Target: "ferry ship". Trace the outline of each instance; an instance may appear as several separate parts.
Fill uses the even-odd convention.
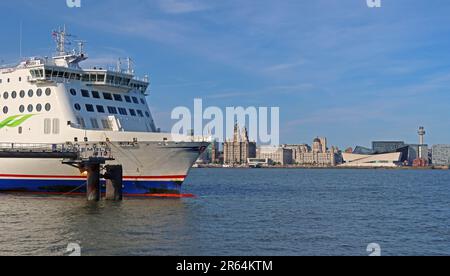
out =
[[[120,68],[108,69],[97,67],[86,69],[79,65],[89,57],[84,52],[84,44],[80,41],[76,50],[66,51],[69,36],[64,28],[52,33],[58,47],[54,57],[40,57],[28,58],[13,66],[0,67],[0,151],[22,148],[41,146],[54,148],[64,144],[68,148],[95,147],[106,144],[113,158],[107,164],[115,165],[120,164],[123,168],[123,196],[150,196],[160,194],[181,194],[181,187],[192,166],[209,143],[193,137],[162,133],[156,127],[146,99],[149,82],[148,77],[141,79],[136,77],[130,65],[125,69]],[[59,159],[37,158],[23,158],[19,155],[12,158],[0,158],[0,192],[23,192],[45,194],[56,194],[81,193],[85,192],[86,174],[78,168],[65,165]]]

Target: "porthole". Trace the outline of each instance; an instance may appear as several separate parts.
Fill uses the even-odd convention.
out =
[[[5,100],[8,99],[9,95],[8,92],[4,92],[3,95],[3,97]]]
[[[32,111],[33,113],[33,106],[31,103],[29,106],[28,104],[27,111],[31,113]]]
[[[3,113],[6,114],[8,113],[8,108],[9,107],[5,106],[3,108]]]
[[[36,106],[36,110],[37,112],[41,112],[42,110],[42,105],[41,104],[37,104]]]
[[[74,96],[76,96],[77,93],[75,89],[70,89],[70,94]]]
[[[38,89],[36,92],[36,95],[39,97],[41,97],[43,92],[42,93],[42,89]]]
[[[48,102],[45,106],[45,110],[48,111],[52,110],[51,109],[51,106]]]
[[[33,97],[34,93],[32,89],[31,88],[28,92],[28,97]]]
[[[51,89],[49,88],[48,87],[45,91],[46,96],[50,96],[51,94]]]
[[[75,110],[80,111],[81,109],[81,108],[80,104],[76,103],[74,106]]]
[[[25,110],[24,104],[23,106],[22,104],[19,108],[20,113],[23,113]]]
[[[11,96],[13,99],[17,98],[17,93],[18,92],[14,91],[12,93],[11,91]]]
[[[25,91],[21,90],[19,94],[20,98],[24,98],[25,96]]]

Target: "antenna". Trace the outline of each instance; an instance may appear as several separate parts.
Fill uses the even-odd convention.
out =
[[[19,37],[20,35],[19,41],[19,45],[20,59],[22,59],[22,36],[23,30],[22,32],[23,27],[23,23],[24,22],[20,21],[20,32]]]
[[[78,47],[78,54],[80,55],[84,55],[84,49],[85,43],[88,41],[80,40],[75,40],[76,43],[77,41]]]
[[[134,71],[132,62],[133,62],[131,58],[129,56],[127,59],[127,73],[130,74],[134,74]]]
[[[67,38],[73,36],[66,32],[66,27],[65,24],[62,30],[60,26],[58,30],[59,31],[53,31],[52,35],[53,35],[54,38],[57,45],[57,51],[58,55],[63,56],[67,54],[65,48],[66,45],[70,45],[70,42],[67,41]]]

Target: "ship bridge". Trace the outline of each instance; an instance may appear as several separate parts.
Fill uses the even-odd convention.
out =
[[[133,90],[139,91],[144,95],[149,85],[149,81],[147,76],[141,79],[136,77],[131,67],[131,59],[127,58],[128,66],[126,72],[120,68],[120,59],[116,70],[104,70],[103,68],[95,67],[91,69],[84,69],[79,66],[79,63],[88,59],[88,57],[84,52],[84,41],[78,43],[79,49],[71,52],[66,52],[65,48],[67,41],[67,37],[71,36],[66,32],[65,28],[53,32],[57,46],[57,55],[52,58],[33,58],[21,63],[19,67],[31,70],[28,81],[32,83],[47,83],[79,81],[83,82],[87,86],[91,86],[100,89],[107,89],[110,91],[120,93],[120,92],[127,93]]]
[[[80,81],[89,86],[95,87],[99,89],[107,89],[114,92],[121,92],[126,93],[132,90],[137,90],[144,94],[145,94],[149,85],[148,78],[138,79],[133,74],[107,70],[101,68],[87,69],[76,69],[45,64],[43,65],[39,64],[31,67],[30,70],[31,77],[29,79],[30,82],[46,83],[47,82],[61,82]]]

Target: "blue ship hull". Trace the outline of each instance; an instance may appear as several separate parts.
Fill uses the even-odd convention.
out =
[[[0,192],[14,192],[39,194],[60,195],[84,195],[86,192],[86,180],[63,180],[57,179],[53,180],[25,179],[0,179]],[[140,181],[124,180],[123,185],[123,190],[124,196],[134,197],[149,196],[174,195],[180,195],[182,183],[181,181],[155,181],[151,180],[147,181]],[[101,181],[102,191],[104,194],[105,190],[105,181]]]

